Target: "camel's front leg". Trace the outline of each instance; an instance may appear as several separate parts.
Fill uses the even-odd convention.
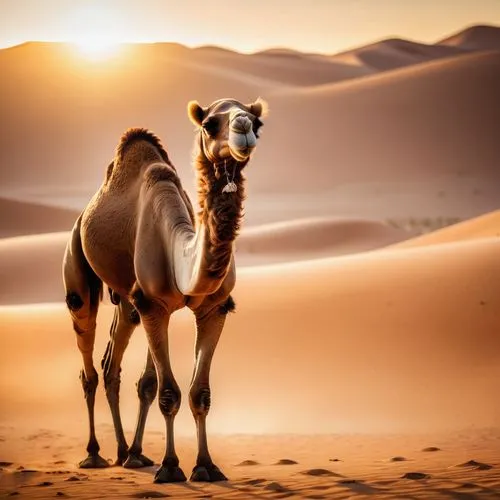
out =
[[[147,333],[149,348],[155,365],[158,378],[158,392],[159,406],[166,423],[166,451],[160,469],[156,472],[155,482],[161,483],[186,481],[186,477],[179,467],[179,460],[175,451],[174,438],[174,420],[181,404],[181,395],[179,387],[173,376],[169,359],[168,338],[168,332],[169,314],[164,307],[144,297],[141,290],[134,294],[134,303],[141,316],[142,323]]]
[[[206,426],[206,418],[209,411],[211,400],[209,381],[210,368],[213,356],[224,325],[227,312],[235,305],[229,296],[228,301],[229,305],[217,306],[208,313],[201,312],[195,312],[197,329],[195,352],[195,366],[189,394],[190,406],[197,426],[198,446],[197,460],[191,476],[191,481],[201,481],[210,482],[228,480],[225,476],[213,462],[208,449]]]

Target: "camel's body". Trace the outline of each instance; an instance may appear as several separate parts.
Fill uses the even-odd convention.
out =
[[[165,457],[155,479],[160,482],[183,481],[185,476],[179,467],[174,445],[173,423],[180,404],[180,391],[170,368],[167,333],[170,314],[186,305],[195,313],[197,329],[195,368],[190,390],[190,404],[198,429],[199,453],[192,480],[211,481],[225,478],[211,460],[206,439],[205,420],[210,404],[209,373],[212,357],[224,324],[226,314],[235,307],[230,294],[236,280],[232,248],[242,214],[243,178],[241,172],[254,148],[262,110],[261,102],[245,106],[234,100],[221,100],[204,109],[195,103],[190,103],[189,112],[192,120],[201,127],[196,140],[197,152],[195,161],[201,210],[195,220],[192,206],[165,151],[156,137],[144,129],[130,129],[122,138],[113,161],[108,168],[105,181],[76,223],[64,259],[64,277],[67,299],[84,364],[81,377],[89,411],[90,433],[87,459],[81,462],[81,467],[103,467],[108,464],[100,457],[94,430],[93,413],[97,376],[92,357],[97,311],[104,282],[109,289],[116,308],[107,349],[102,362],[106,392],[113,417],[118,445],[118,463],[130,467],[139,467],[153,463],[142,454],[142,439],[148,410],[158,391],[160,408],[167,423],[167,447]],[[129,449],[125,439],[120,418],[118,401],[121,361],[131,335],[141,320],[148,336],[149,350],[145,369],[138,384],[140,406],[135,438]],[[230,180],[234,180],[237,191],[224,189]]]

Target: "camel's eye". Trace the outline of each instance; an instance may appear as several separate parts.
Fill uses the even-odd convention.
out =
[[[207,119],[202,123],[202,127],[208,134],[209,135],[213,137],[218,134],[219,128],[219,123],[217,118],[213,116]]]
[[[258,118],[256,118],[253,123],[253,130],[255,134],[255,135],[258,139],[259,135],[258,132],[261,127],[263,126],[263,122]]]

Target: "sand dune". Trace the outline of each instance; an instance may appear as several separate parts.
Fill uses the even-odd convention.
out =
[[[456,56],[461,54],[465,51],[461,48],[450,45],[431,45],[400,39],[388,39],[338,54],[332,57],[332,60],[341,61],[352,64],[357,63],[375,71],[385,71],[442,58]]]
[[[241,269],[234,294],[238,312],[230,317],[213,368],[214,409],[210,424],[213,432],[369,432],[446,429],[470,426],[494,426],[500,417],[500,402],[495,396],[500,375],[500,352],[498,302],[500,294],[500,239],[485,239],[409,249],[398,249],[303,263]],[[49,307],[22,306],[0,309],[0,395],[3,421],[36,422],[38,426],[78,418],[84,428],[83,402],[77,375],[80,363],[69,318],[63,304]],[[192,315],[186,310],[175,315],[171,328],[173,368],[184,392],[191,376],[193,330]],[[144,335],[136,334],[124,361],[122,406],[126,427],[132,428],[136,412],[136,392],[132,388],[144,361],[146,349]],[[97,361],[104,351],[113,309],[103,306],[98,319]],[[192,421],[185,405],[178,419],[180,432],[192,432]],[[105,401],[101,393],[98,422],[109,422]],[[152,426],[163,430],[157,409],[152,416]],[[34,375],[41,390],[32,391],[29,381]],[[17,371],[21,349],[23,353],[23,373]],[[247,401],[257,402],[249,414]],[[67,409],[61,415],[62,401]]]
[[[440,45],[444,45],[461,48],[467,50],[500,50],[500,30],[498,27],[485,25],[481,25],[477,26],[473,26],[459,32],[438,42]]]
[[[238,265],[258,265],[290,261],[306,260],[337,255],[357,253],[385,246],[398,241],[409,238],[411,234],[380,221],[372,220],[328,218],[315,218],[281,222],[248,228],[237,241],[236,261]]]
[[[71,229],[75,221],[78,216],[79,212],[67,209],[50,207],[28,202],[0,198],[0,238],[10,237],[28,234],[38,234]]]
[[[396,244],[395,247],[400,248],[406,248],[449,243],[480,239],[483,238],[500,238],[500,210],[495,212],[486,214],[472,220],[468,220],[419,237],[413,238]]]
[[[358,252],[382,247],[408,238],[411,234],[377,221],[330,219],[313,219],[292,221],[245,229],[237,242],[236,262],[238,266],[259,265],[266,265],[277,262],[304,260]],[[25,304],[47,302],[61,302],[64,297],[61,275],[61,265],[65,247],[69,237],[69,232],[56,233],[0,239],[0,273],[2,277],[2,286],[0,290],[0,304]],[[37,228],[38,232],[44,227],[40,224]]]
[[[474,54],[410,67],[350,82],[284,92],[273,99],[273,111],[280,121],[269,120],[265,130],[266,136],[257,154],[273,167],[265,170],[265,175],[253,177],[253,185],[263,191],[280,187],[288,192],[319,191],[345,183],[403,181],[417,183],[447,175],[450,183],[461,178],[497,178],[499,155],[497,144],[496,124],[500,117],[500,108],[495,97],[500,80],[500,53]],[[299,116],[300,130],[292,130],[279,124],[296,122]],[[290,148],[290,137],[301,137],[297,147]],[[307,138],[302,138],[302,131],[306,131]],[[479,136],[474,130],[482,130]]]
[[[272,111],[264,128],[263,138],[249,174],[249,218],[253,217],[250,203],[262,195],[307,194],[320,203],[335,198],[335,189],[378,181],[377,190],[394,193],[394,182],[407,181],[417,190],[424,182],[431,186],[445,176],[444,183],[452,189],[456,183],[484,181],[487,175],[491,192],[486,200],[471,199],[462,213],[455,213],[459,197],[441,198],[437,215],[469,217],[496,208],[498,150],[495,129],[500,114],[496,97],[500,76],[498,53],[474,54],[444,59],[341,82],[335,77],[338,65],[323,57],[271,53],[244,55],[218,49],[193,49],[165,44],[125,47],[123,54],[105,65],[75,59],[73,49],[55,44],[28,44],[0,52],[0,67],[6,76],[0,83],[3,98],[0,111],[10,125],[0,139],[0,162],[11,167],[0,172],[1,192],[30,190],[32,186],[52,186],[56,202],[65,188],[71,192],[78,185],[90,196],[100,183],[106,165],[123,130],[132,125],[148,126],[162,137],[188,191],[195,192],[190,164],[193,130],[185,111],[186,102],[195,97],[205,104],[225,94],[250,101],[260,94],[268,99]],[[435,58],[455,49],[451,47],[420,47],[409,42],[393,41],[377,49],[383,56],[389,49],[399,54],[422,51]],[[366,217],[371,209],[362,207],[377,193],[363,190],[363,198],[339,201],[352,206],[339,214]],[[291,215],[266,218],[262,212],[257,223],[312,216],[328,216],[333,212],[307,211],[308,203]],[[433,201],[412,200],[412,186],[406,191],[397,194],[412,201],[409,211],[432,205]],[[403,205],[392,199],[393,208],[383,215],[391,218]],[[346,63],[340,67],[353,71]],[[71,206],[84,205],[77,201]]]
[[[0,239],[0,274],[2,278],[2,286],[0,290],[0,304],[24,304],[46,302],[59,302],[64,300],[64,291],[62,281],[62,260],[70,232],[61,232],[10,238]]]

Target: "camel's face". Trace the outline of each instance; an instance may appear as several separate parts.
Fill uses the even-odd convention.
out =
[[[238,162],[247,161],[255,149],[258,137],[258,131],[262,124],[261,118],[265,114],[266,108],[265,102],[259,99],[253,104],[244,105],[237,101],[230,99],[223,99],[215,102],[207,108],[203,108],[195,101],[190,102],[188,106],[188,114],[192,121],[201,128],[202,141],[204,152],[208,159],[215,164],[233,157]]]

